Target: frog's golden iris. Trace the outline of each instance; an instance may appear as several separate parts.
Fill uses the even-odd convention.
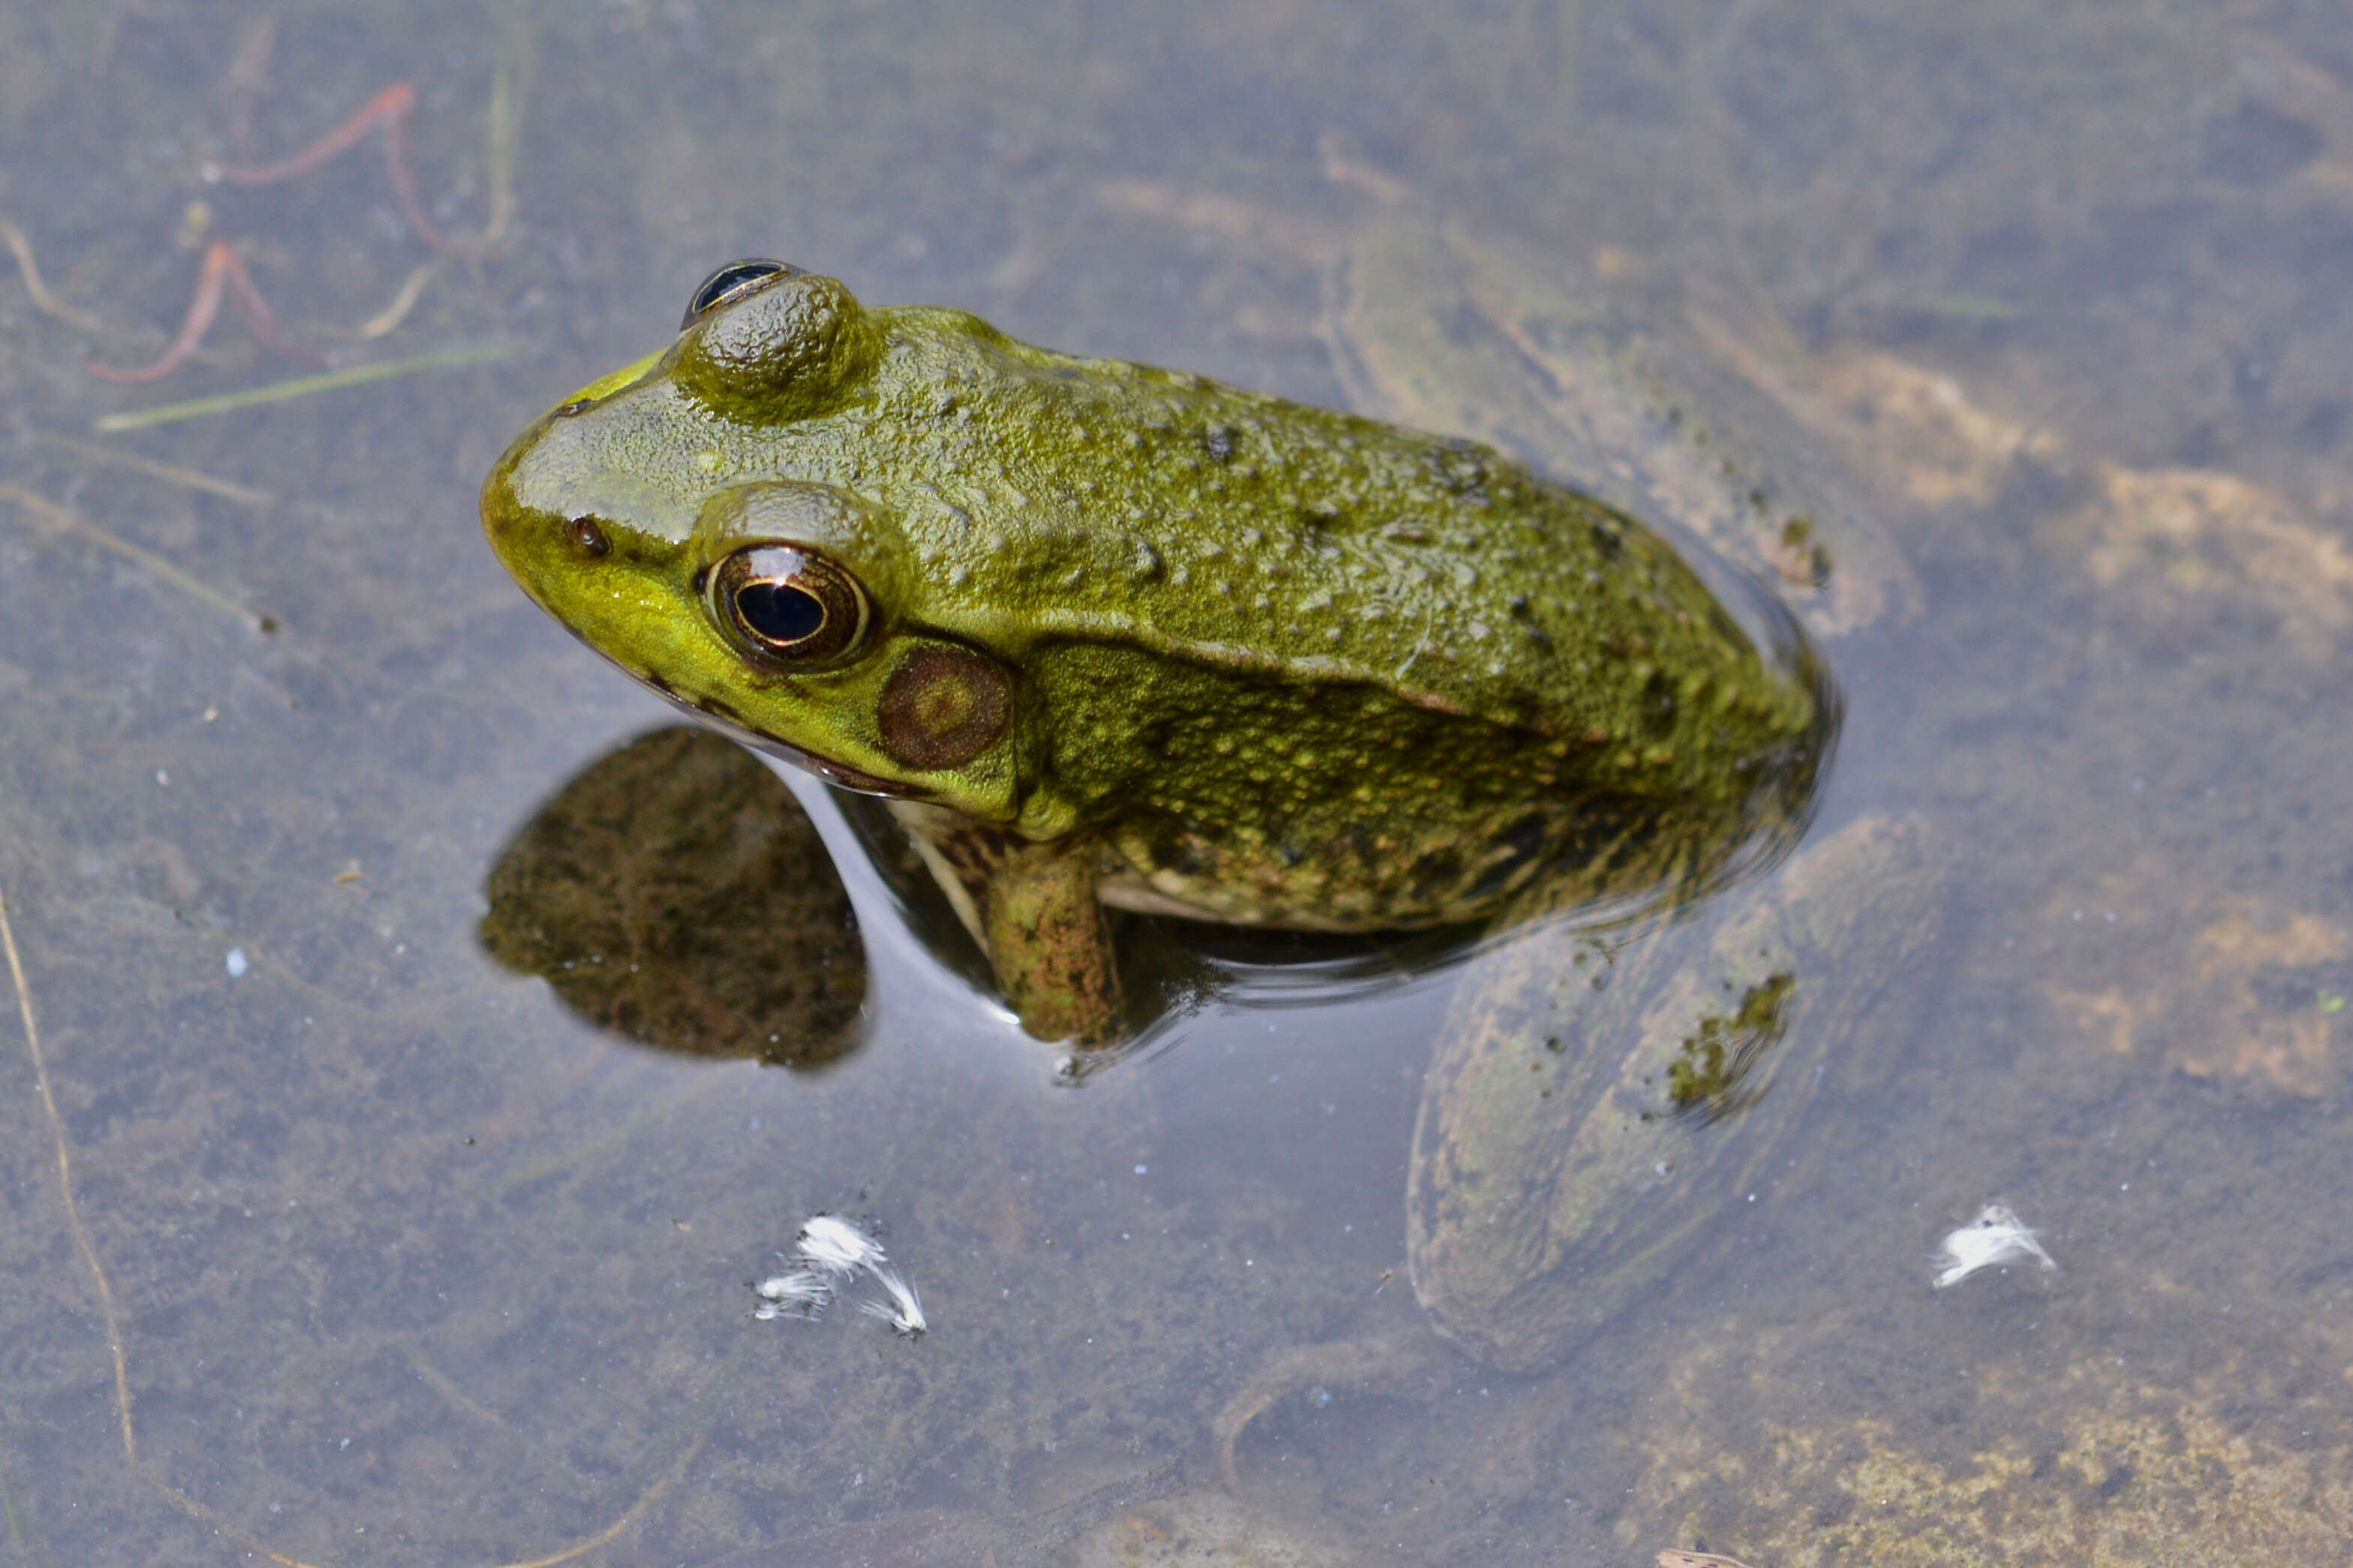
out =
[[[747,656],[788,667],[807,668],[857,650],[865,634],[870,617],[867,595],[856,578],[821,555],[793,543],[744,545],[729,553],[708,576],[711,614],[737,636]]]

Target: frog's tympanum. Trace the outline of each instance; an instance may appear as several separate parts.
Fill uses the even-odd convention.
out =
[[[721,269],[696,292],[675,342],[560,404],[517,440],[487,481],[481,509],[492,545],[531,596],[590,646],[678,704],[849,789],[887,796],[990,961],[1003,997],[1037,1037],[1101,1043],[1124,1026],[1106,907],[1229,923],[1348,932],[1508,921],[1598,900],[1661,911],[1804,816],[1835,707],[1793,619],[1761,598],[1736,618],[1667,542],[1620,510],[1541,478],[1490,447],[1242,391],[1200,376],[1035,349],[953,309],[865,307],[837,279],[757,260]],[[1672,981],[1675,953],[1715,966],[1667,1014],[1588,1007],[1619,949],[1567,935],[1519,946],[1533,958],[1477,965],[1450,1019],[1418,1139],[1413,1247],[1417,1289],[1451,1338],[1503,1364],[1535,1364],[1661,1268],[1686,1221],[1691,1142],[1757,1098],[1761,1057],[1805,1012],[1804,929],[1822,913],[1785,899],[1748,921],[1653,921],[1691,934],[1646,963]],[[1910,840],[1865,824],[1845,859],[1886,858]],[[1585,1306],[1536,1310],[1521,1287],[1541,1279]]]

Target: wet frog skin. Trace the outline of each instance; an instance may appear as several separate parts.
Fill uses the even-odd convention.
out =
[[[1820,835],[1786,863],[1714,900],[1689,899],[1640,926],[1596,929],[1531,888],[1500,920],[1514,934],[1477,956],[1456,986],[1422,1087],[1406,1204],[1409,1261],[1417,1300],[1444,1338],[1492,1367],[1529,1373],[1549,1365],[1682,1268],[1704,1226],[1786,1156],[1826,1074],[1854,1083],[1905,1047],[1941,922],[1947,846],[1926,819],[1872,812]],[[1899,517],[1858,475],[1823,465],[1776,389],[1806,381],[1805,357],[1770,310],[1670,286],[1630,315],[1611,306],[1616,290],[1547,255],[1393,205],[1324,255],[1324,336],[1355,404],[1410,422],[1477,434],[1695,537],[1784,586],[1808,626],[1830,638],[1905,621],[1921,593],[1886,524]],[[1220,1424],[1222,1456],[1253,1412],[1290,1387],[1358,1382],[1362,1346],[1343,1342],[1279,1356],[1237,1396]]]
[[[1283,928],[1366,931],[1494,918],[1542,877],[1548,903],[1630,892],[1706,864],[1750,834],[1774,783],[1811,765],[1824,713],[1792,658],[1768,658],[1682,559],[1637,522],[1481,447],[1246,392],[1194,375],[1031,348],[953,309],[864,307],[836,279],[756,261],[712,275],[670,347],[586,388],[527,429],[486,481],[481,513],[493,547],[530,595],[591,647],[682,706],[846,787],[888,795],[988,954],[1006,1001],[1040,1038],[1111,1039],[1122,1019],[1103,905]]]

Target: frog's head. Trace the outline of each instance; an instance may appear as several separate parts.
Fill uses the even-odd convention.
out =
[[[860,402],[882,351],[882,330],[839,282],[765,261],[723,268],[699,289],[674,345],[588,387],[543,417],[508,450],[483,487],[481,514],[491,545],[527,593],[583,641],[677,704],[852,789],[921,797],[989,821],[1014,817],[1020,795],[1015,680],[998,659],[923,620],[913,552],[893,515],[847,489],[804,476],[839,470],[843,434],[829,416]]]

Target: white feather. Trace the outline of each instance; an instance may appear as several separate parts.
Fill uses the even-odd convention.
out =
[[[807,1220],[799,1233],[796,1258],[812,1269],[838,1279],[852,1279],[860,1269],[879,1268],[887,1261],[883,1248],[873,1237],[839,1216],[819,1214]]]
[[[924,1334],[928,1326],[916,1291],[888,1267],[876,1267],[873,1271],[877,1280],[891,1297],[889,1301],[867,1300],[860,1303],[860,1311],[885,1321],[898,1335],[912,1339]]]
[[[1939,1290],[1956,1284],[1980,1269],[2031,1261],[2048,1272],[2058,1267],[2032,1230],[2025,1226],[2007,1205],[1996,1202],[1986,1205],[1974,1221],[1945,1236],[1934,1262],[1940,1268],[1932,1283]]]

